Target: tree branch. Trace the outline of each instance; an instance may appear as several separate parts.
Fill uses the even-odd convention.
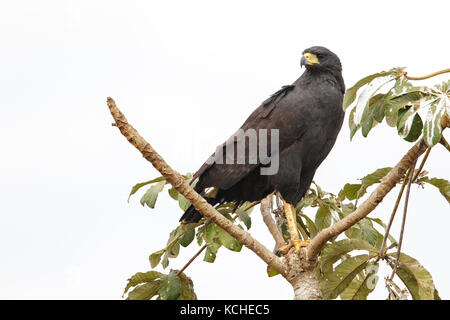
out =
[[[273,194],[270,194],[270,195],[263,199],[260,204],[260,209],[263,219],[263,220],[272,236],[274,239],[276,244],[276,248],[278,249],[282,246],[286,244],[276,224],[271,215],[270,205],[271,199]]]
[[[330,227],[323,230],[314,237],[307,249],[307,255],[308,259],[315,259],[320,251],[329,239],[338,235],[345,231],[372,212],[390,191],[394,188],[414,162],[427,148],[426,144],[424,142],[421,138],[403,157],[397,165],[390,171],[379,185],[363,203],[353,212]]]
[[[189,200],[192,205],[207,218],[211,220],[226,231],[263,260],[267,264],[286,278],[287,272],[286,267],[279,258],[244,230],[235,225],[216,210],[187,183],[179,173],[172,169],[144,138],[130,125],[125,117],[117,107],[113,99],[108,96],[107,104],[114,119],[114,124],[131,144],[139,150],[145,159],[149,161],[179,193]]]

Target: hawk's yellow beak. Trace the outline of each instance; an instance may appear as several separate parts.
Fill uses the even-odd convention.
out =
[[[306,64],[307,65],[309,65],[320,64],[320,63],[316,55],[311,53],[306,53],[302,56],[301,63],[302,66]]]

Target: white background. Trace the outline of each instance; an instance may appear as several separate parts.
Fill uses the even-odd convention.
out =
[[[0,211],[0,298],[120,299],[127,278],[136,272],[149,270],[148,254],[164,247],[169,233],[177,224],[181,211],[165,192],[161,195],[155,210],[141,207],[138,195],[127,204],[127,196],[133,184],[159,175],[111,124],[112,119],[106,106],[106,96],[112,96],[129,120],[172,166],[182,173],[195,171],[220,143],[236,130],[259,103],[281,87],[294,81],[302,72],[299,63],[303,49],[315,45],[327,46],[341,57],[347,88],[366,75],[397,66],[406,66],[410,75],[420,76],[449,67],[448,23],[449,1],[226,1],[2,1],[0,5]],[[222,248],[215,263],[209,264],[199,259],[187,269],[200,299],[291,299],[293,289],[281,277],[267,278],[263,262],[245,248],[240,255]],[[413,186],[403,251],[415,257],[430,271],[442,298],[450,297],[449,258],[447,252],[450,215],[448,204],[434,187],[428,186],[423,190]],[[317,172],[315,179],[323,188],[336,193],[345,182],[353,182],[377,168],[394,165],[411,145],[396,136],[394,130],[383,123],[364,139],[359,132],[351,143],[346,119],[335,147]],[[448,152],[438,145],[432,152],[426,166],[431,175],[448,179]],[[272,250],[273,242],[255,209],[251,233]],[[370,215],[387,220],[395,197],[393,193]],[[170,263],[172,268],[181,268],[198,248],[195,242]],[[384,280],[380,282],[372,298],[385,299]],[[394,224],[393,234],[398,237],[400,218]],[[381,278],[389,276],[388,269],[380,269]],[[445,75],[431,80],[436,83],[449,77]]]

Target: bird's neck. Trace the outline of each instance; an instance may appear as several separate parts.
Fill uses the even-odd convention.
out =
[[[323,81],[330,80],[335,83],[337,88],[344,94],[345,92],[345,86],[341,71],[339,70],[333,70],[329,69],[325,70],[311,70],[307,69],[303,74],[299,80],[303,78],[305,80],[308,82],[313,81]]]

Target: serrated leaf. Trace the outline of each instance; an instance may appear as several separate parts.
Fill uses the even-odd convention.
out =
[[[127,300],[149,300],[158,293],[160,286],[160,280],[154,280],[156,281],[149,282],[138,286],[128,293]]]
[[[334,263],[338,260],[344,255],[354,250],[366,250],[370,252],[378,253],[378,250],[371,245],[367,241],[360,239],[345,239],[329,244],[322,250],[319,262],[320,268],[323,272],[327,272],[332,269]]]
[[[433,300],[434,298],[435,289],[431,274],[415,259],[401,252],[400,256],[399,263],[396,274],[402,281],[406,286],[411,294],[412,298],[416,300]],[[396,258],[397,253],[393,253],[388,255],[395,258]],[[390,265],[392,268],[394,262],[391,262]]]
[[[350,257],[346,259],[335,268],[335,270],[325,274],[322,280],[320,283],[324,299],[335,299],[342,292],[346,289],[358,273],[362,271],[367,265],[369,259],[370,259],[369,255],[357,255],[359,256]]]
[[[142,197],[140,201],[140,202],[142,206],[146,205],[151,208],[154,208],[155,206],[156,201],[160,192],[162,191],[164,187],[166,182],[165,181],[161,181],[149,188],[146,192]]]
[[[175,271],[171,271],[168,275],[166,275],[160,280],[159,293],[161,300],[175,300],[180,296],[181,290],[181,282],[179,277]]]
[[[140,183],[137,184],[133,186],[128,198],[128,201],[132,195],[136,193],[139,189],[146,185],[153,183],[164,181],[165,181],[165,178],[161,176],[155,179]]]

